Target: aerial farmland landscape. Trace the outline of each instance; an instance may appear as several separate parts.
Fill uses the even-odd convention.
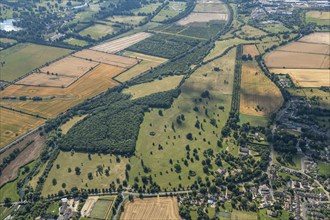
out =
[[[330,220],[330,3],[326,0],[82,0],[2,0],[0,4],[0,220],[51,219],[72,220],[191,220],[223,219],[231,220]]]

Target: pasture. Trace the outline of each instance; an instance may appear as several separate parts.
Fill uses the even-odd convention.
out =
[[[110,41],[100,44],[89,49],[100,51],[103,52],[111,53],[115,53],[125,49],[149,37],[153,35],[152,34],[144,32],[140,32],[135,34]]]
[[[0,80],[8,81],[12,81],[21,76],[37,68],[46,63],[68,54],[73,51],[66,49],[53,47],[34,44],[28,43],[22,43],[1,51],[1,61],[6,63],[0,67],[1,74],[0,75]]]
[[[113,87],[119,84],[111,78],[114,77],[123,71],[123,68],[102,64],[100,64],[87,74],[81,77],[77,81],[67,88],[62,88],[44,87],[32,86],[12,85],[0,92],[0,96],[16,96],[14,97],[25,96],[31,97],[38,96],[44,98],[43,100],[37,102],[30,100],[25,101],[15,100],[1,100],[1,105],[28,112],[41,115],[49,118],[53,117],[75,105],[79,104],[86,99],[93,97],[103,92],[112,87]]]
[[[125,204],[124,211],[121,216],[120,220],[132,220],[130,219],[140,220],[144,219],[157,220],[166,219],[177,220],[181,219],[179,214],[178,203],[176,197],[158,197],[156,198],[147,198],[141,199],[135,198],[133,202],[128,202]]]
[[[92,154],[89,160],[88,154],[80,153],[60,152],[46,180],[42,191],[42,195],[47,196],[48,194],[57,193],[59,190],[70,189],[73,187],[77,187],[79,189],[97,188],[100,189],[105,188],[109,188],[111,183],[113,182],[117,183],[117,178],[121,184],[125,177],[125,167],[127,163],[128,159],[121,157],[119,158],[119,162],[117,161],[115,156],[106,155],[102,155]],[[57,180],[57,184],[53,185],[52,181],[54,178]],[[75,171],[76,167],[80,168],[80,172],[78,173]],[[92,179],[88,178],[88,173],[92,173]],[[65,188],[63,188],[62,183],[66,184]],[[107,175],[106,170],[109,170],[109,175]],[[69,168],[71,170],[69,173]]]
[[[62,41],[69,44],[70,44],[70,45],[82,47],[87,46],[89,43],[87,41],[81,40],[74,38],[69,38]]]
[[[194,148],[200,153],[209,148],[218,151],[217,142],[219,139],[222,128],[225,124],[230,111],[232,90],[233,86],[234,70],[236,50],[234,48],[225,56],[200,67],[187,79],[181,87],[181,93],[178,98],[174,100],[171,108],[159,111],[159,109],[153,109],[145,113],[144,121],[140,126],[140,130],[136,146],[136,155],[130,158],[131,170],[129,184],[133,185],[135,177],[142,173],[141,159],[143,159],[144,165],[152,170],[149,174],[152,176],[154,181],[158,183],[162,189],[172,189],[181,185],[185,187],[196,180],[197,176],[189,176],[189,170],[193,171],[203,178],[207,175],[203,171],[203,165],[198,161],[189,162],[189,166],[184,165],[183,162],[187,154],[186,145],[190,145],[191,152]],[[207,90],[210,94],[210,99],[201,99],[201,94]],[[173,167],[176,162],[182,167],[179,173],[175,172]],[[186,138],[187,133],[192,133],[194,140],[191,141]],[[203,129],[196,128],[196,121],[200,122]],[[177,120],[180,115],[184,115],[184,121]],[[210,123],[211,118],[215,120],[216,127]],[[215,67],[220,67],[219,71],[214,70]],[[173,164],[168,163],[170,159],[173,160]]]
[[[123,54],[126,56],[137,59],[142,60],[136,65],[120,74],[121,75],[116,76],[115,79],[121,82],[125,82],[141,74],[146,71],[154,68],[167,61],[168,60],[163,58],[152,56],[146,55],[144,54],[127,51],[126,50]]]
[[[266,55],[264,60],[265,60],[266,65],[270,68],[301,69],[328,69],[330,66],[330,58],[328,55],[316,54],[306,53],[292,52],[282,51],[276,50]]]
[[[132,99],[135,99],[150,95],[154,93],[162,92],[171,90],[177,88],[184,76],[182,75],[178,75],[180,76],[169,76],[162,79],[158,79],[154,81],[147,83],[140,84],[129,87],[128,88],[123,90],[123,93],[132,95]]]
[[[73,56],[81,58],[88,60],[92,60],[92,61],[119,67],[125,68],[129,68],[138,63],[138,59],[133,59],[128,57],[120,56],[113,54],[106,53],[87,49],[88,50],[83,50],[75,53]]]
[[[62,129],[62,134],[65,134],[63,135],[67,134],[68,131],[77,123],[86,117],[88,115],[84,115],[80,116],[75,116],[64,124],[60,126],[61,131]]]
[[[160,3],[149,3],[151,4],[146,4],[141,7],[142,8],[133,9],[132,11],[134,15],[138,15],[140,13],[151,14],[162,4]]]
[[[113,34],[117,32],[119,29],[116,27],[107,25],[99,24],[95,24],[95,25],[88,27],[78,33],[82,36],[89,36],[93,39],[97,40],[102,38],[109,34]]]
[[[2,43],[9,44],[13,44],[17,43],[17,41],[13,39],[7,38],[0,38],[0,42]]]
[[[195,12],[204,13],[227,13],[227,9],[225,4],[221,3],[211,2],[198,2],[195,7],[193,11]]]
[[[107,18],[107,20],[111,21],[111,22],[128,24],[131,25],[139,25],[139,23],[144,21],[147,18],[144,16],[123,16],[117,15],[119,16],[112,16]]]
[[[279,69],[273,68],[275,69],[270,69],[270,72],[277,74],[289,74],[291,78],[296,86],[307,87],[312,87],[329,86],[330,78],[330,70],[328,69]]]
[[[212,21],[226,21],[228,18],[228,14],[224,13],[220,14],[221,13],[191,13],[186,17],[185,17],[177,22],[180,25],[186,26],[187,25],[193,25],[196,23],[206,23]]]
[[[311,23],[316,23],[318,25],[329,25],[330,19],[330,12],[328,11],[309,11],[305,14],[306,20],[306,22]]]
[[[111,209],[113,205],[113,203],[116,198],[115,196],[99,196],[97,200],[93,207],[89,216],[89,217],[99,219],[110,219],[112,211]]]
[[[13,161],[6,166],[2,171],[1,177],[0,180],[0,187],[4,184],[17,178],[19,169],[32,161],[38,159],[41,153],[45,146],[45,137],[43,137],[38,134],[36,134],[32,140],[33,141],[31,144],[27,145],[26,144],[14,161]]]
[[[186,9],[186,4],[187,3],[183,2],[170,1],[169,4],[164,7],[152,20],[152,21],[157,22],[162,22],[172,18],[176,16]]]
[[[267,31],[273,33],[277,33],[275,34],[285,32],[290,32],[290,29],[289,29],[282,24],[274,23],[266,23],[268,24],[263,24],[262,28]]]
[[[252,55],[250,56],[254,57],[259,55],[259,52],[256,46],[254,44],[252,45],[244,45],[243,48],[243,54],[246,55]]]
[[[266,116],[258,116],[243,114],[241,112],[239,116],[240,122],[238,122],[242,125],[243,124],[248,123],[252,126],[256,126],[254,127],[261,126],[266,127],[268,123],[269,118]]]
[[[328,163],[322,162],[318,162],[318,172],[321,176],[322,175],[329,177],[330,176],[330,172],[329,168],[330,164]]]
[[[258,38],[266,35],[266,33],[265,32],[261,30],[256,28],[249,25],[244,25],[241,29],[241,30],[237,32],[237,35],[241,38],[249,38],[253,37]]]
[[[29,131],[37,127],[45,122],[45,120],[43,119],[28,115],[19,113],[14,111],[2,108],[0,108],[0,147],[4,147],[6,145],[10,143],[19,137],[25,134]]]
[[[302,42],[312,43],[321,44],[325,44],[330,45],[330,32],[317,32],[310,34],[301,38],[299,41]]]
[[[273,113],[277,111],[283,104],[284,100],[280,91],[277,87],[271,80],[266,77],[256,62],[244,62],[242,66],[241,86],[240,93],[240,113],[249,115],[258,116],[269,116]]]

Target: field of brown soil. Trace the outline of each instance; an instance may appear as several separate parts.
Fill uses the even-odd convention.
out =
[[[272,81],[266,77],[257,64],[258,63],[252,62],[254,63],[248,62],[250,63],[243,63],[242,68],[242,76],[240,94],[240,113],[249,115],[260,116],[268,116],[277,111],[282,105],[284,100],[280,91]]]
[[[138,60],[127,57],[115,55],[116,54],[110,54],[108,53],[91,50],[86,49],[75,53],[73,56],[98,62],[115,66],[118,66],[124,68],[129,68],[134,65],[138,62]]]
[[[40,136],[38,132],[36,135],[33,135],[33,141],[34,142],[29,145],[17,156],[15,160],[10,163],[2,172],[0,180],[0,187],[6,183],[16,178],[18,174],[19,168],[38,158],[40,155],[45,145],[45,137]]]
[[[226,13],[227,11],[226,6],[224,4],[220,3],[206,2],[208,3],[197,3],[194,9],[194,12],[209,13]]]
[[[312,87],[329,86],[330,78],[330,70],[328,69],[270,69],[270,72],[277,74],[281,74],[281,73],[290,75],[296,86],[307,87]]]
[[[278,49],[280,51],[284,51],[295,52],[306,53],[325,54],[329,54],[330,45],[323,44],[319,44],[300,42],[293,42],[295,43],[291,43]]]
[[[0,125],[1,123],[0,130],[0,148],[10,143],[19,137],[23,135],[29,131],[37,127],[45,122],[45,120],[40,118],[36,118],[36,117],[23,114],[2,108],[0,108]]]
[[[265,56],[265,60],[266,64],[269,68],[283,68],[314,69],[328,69],[330,66],[330,60],[328,55],[313,54],[303,53],[290,52],[282,51],[273,51]]]
[[[36,96],[45,97],[45,100],[35,102],[31,100],[24,101],[14,100],[1,100],[0,104],[4,106],[12,107],[16,109],[31,113],[38,114],[49,118],[53,117],[86,99],[93,97],[119,84],[111,78],[114,77],[123,71],[123,68],[108,65],[104,64],[100,64],[90,72],[82,77],[69,87],[65,88],[40,87],[34,86],[12,85],[0,92],[0,96],[26,96],[31,97]],[[51,99],[47,97],[55,97]]]
[[[68,56],[45,67],[41,68],[41,72],[47,73],[47,72],[56,74],[61,75],[77,77],[79,77],[86,73],[86,72],[90,70],[98,64],[98,63],[70,56]]]
[[[243,48],[243,54],[246,55],[251,55],[253,57],[257,56],[258,54],[259,56],[259,52],[256,46],[254,44],[252,45],[244,45]]]
[[[152,34],[144,32],[139,32],[141,33],[133,34],[133,35],[121,38],[107,42],[104,43],[93,47],[90,49],[104,52],[111,53],[115,53],[125,49],[145,39],[151,36]]]
[[[305,36],[298,41],[304,42],[320,44],[325,44],[330,45],[330,32],[318,32]]]
[[[78,78],[74,76],[59,75],[55,75],[43,73],[33,73],[15,83],[15,84],[20,85],[25,85],[53,87],[66,87],[68,86]]]
[[[157,198],[147,198],[141,199],[135,198],[133,202],[129,202],[125,204],[124,212],[122,214],[120,220],[142,220],[149,219],[147,220],[155,219],[153,220],[170,219],[172,220],[177,219],[181,219],[179,215],[177,199],[174,197],[161,197]]]
[[[191,13],[186,17],[178,21],[178,24],[181,25],[188,25],[194,23],[205,23],[210,21],[217,20],[224,21],[228,19],[228,15],[225,13]]]

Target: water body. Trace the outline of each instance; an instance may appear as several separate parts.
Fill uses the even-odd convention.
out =
[[[15,26],[13,23],[17,21],[14,19],[7,19],[2,22],[0,22],[0,30],[3,30],[7,32],[14,31],[18,31],[22,30],[22,28]]]

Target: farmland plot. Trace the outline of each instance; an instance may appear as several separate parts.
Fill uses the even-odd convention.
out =
[[[51,87],[67,87],[77,79],[78,78],[74,76],[60,75],[41,73],[33,73],[15,83],[15,84],[20,85],[38,86]]]
[[[244,45],[243,48],[243,54],[246,55],[251,55],[253,57],[257,56],[258,54],[259,56],[259,52],[256,46],[254,44],[252,45]]]
[[[298,41],[304,42],[320,44],[325,44],[330,45],[330,32],[318,32],[305,36]]]
[[[201,3],[197,3],[196,6],[193,11],[195,12],[206,13],[227,13],[227,9],[225,5],[223,3],[205,2],[199,2]]]
[[[325,54],[325,55],[329,54],[330,46],[330,45],[323,44],[319,44],[300,42],[295,42],[279,48],[278,50],[281,51],[295,52],[317,54]]]
[[[221,13],[191,13],[186,17],[182,19],[177,22],[180,25],[192,25],[195,23],[204,23],[212,21],[226,21],[228,18],[228,14],[224,13],[220,14]]]

